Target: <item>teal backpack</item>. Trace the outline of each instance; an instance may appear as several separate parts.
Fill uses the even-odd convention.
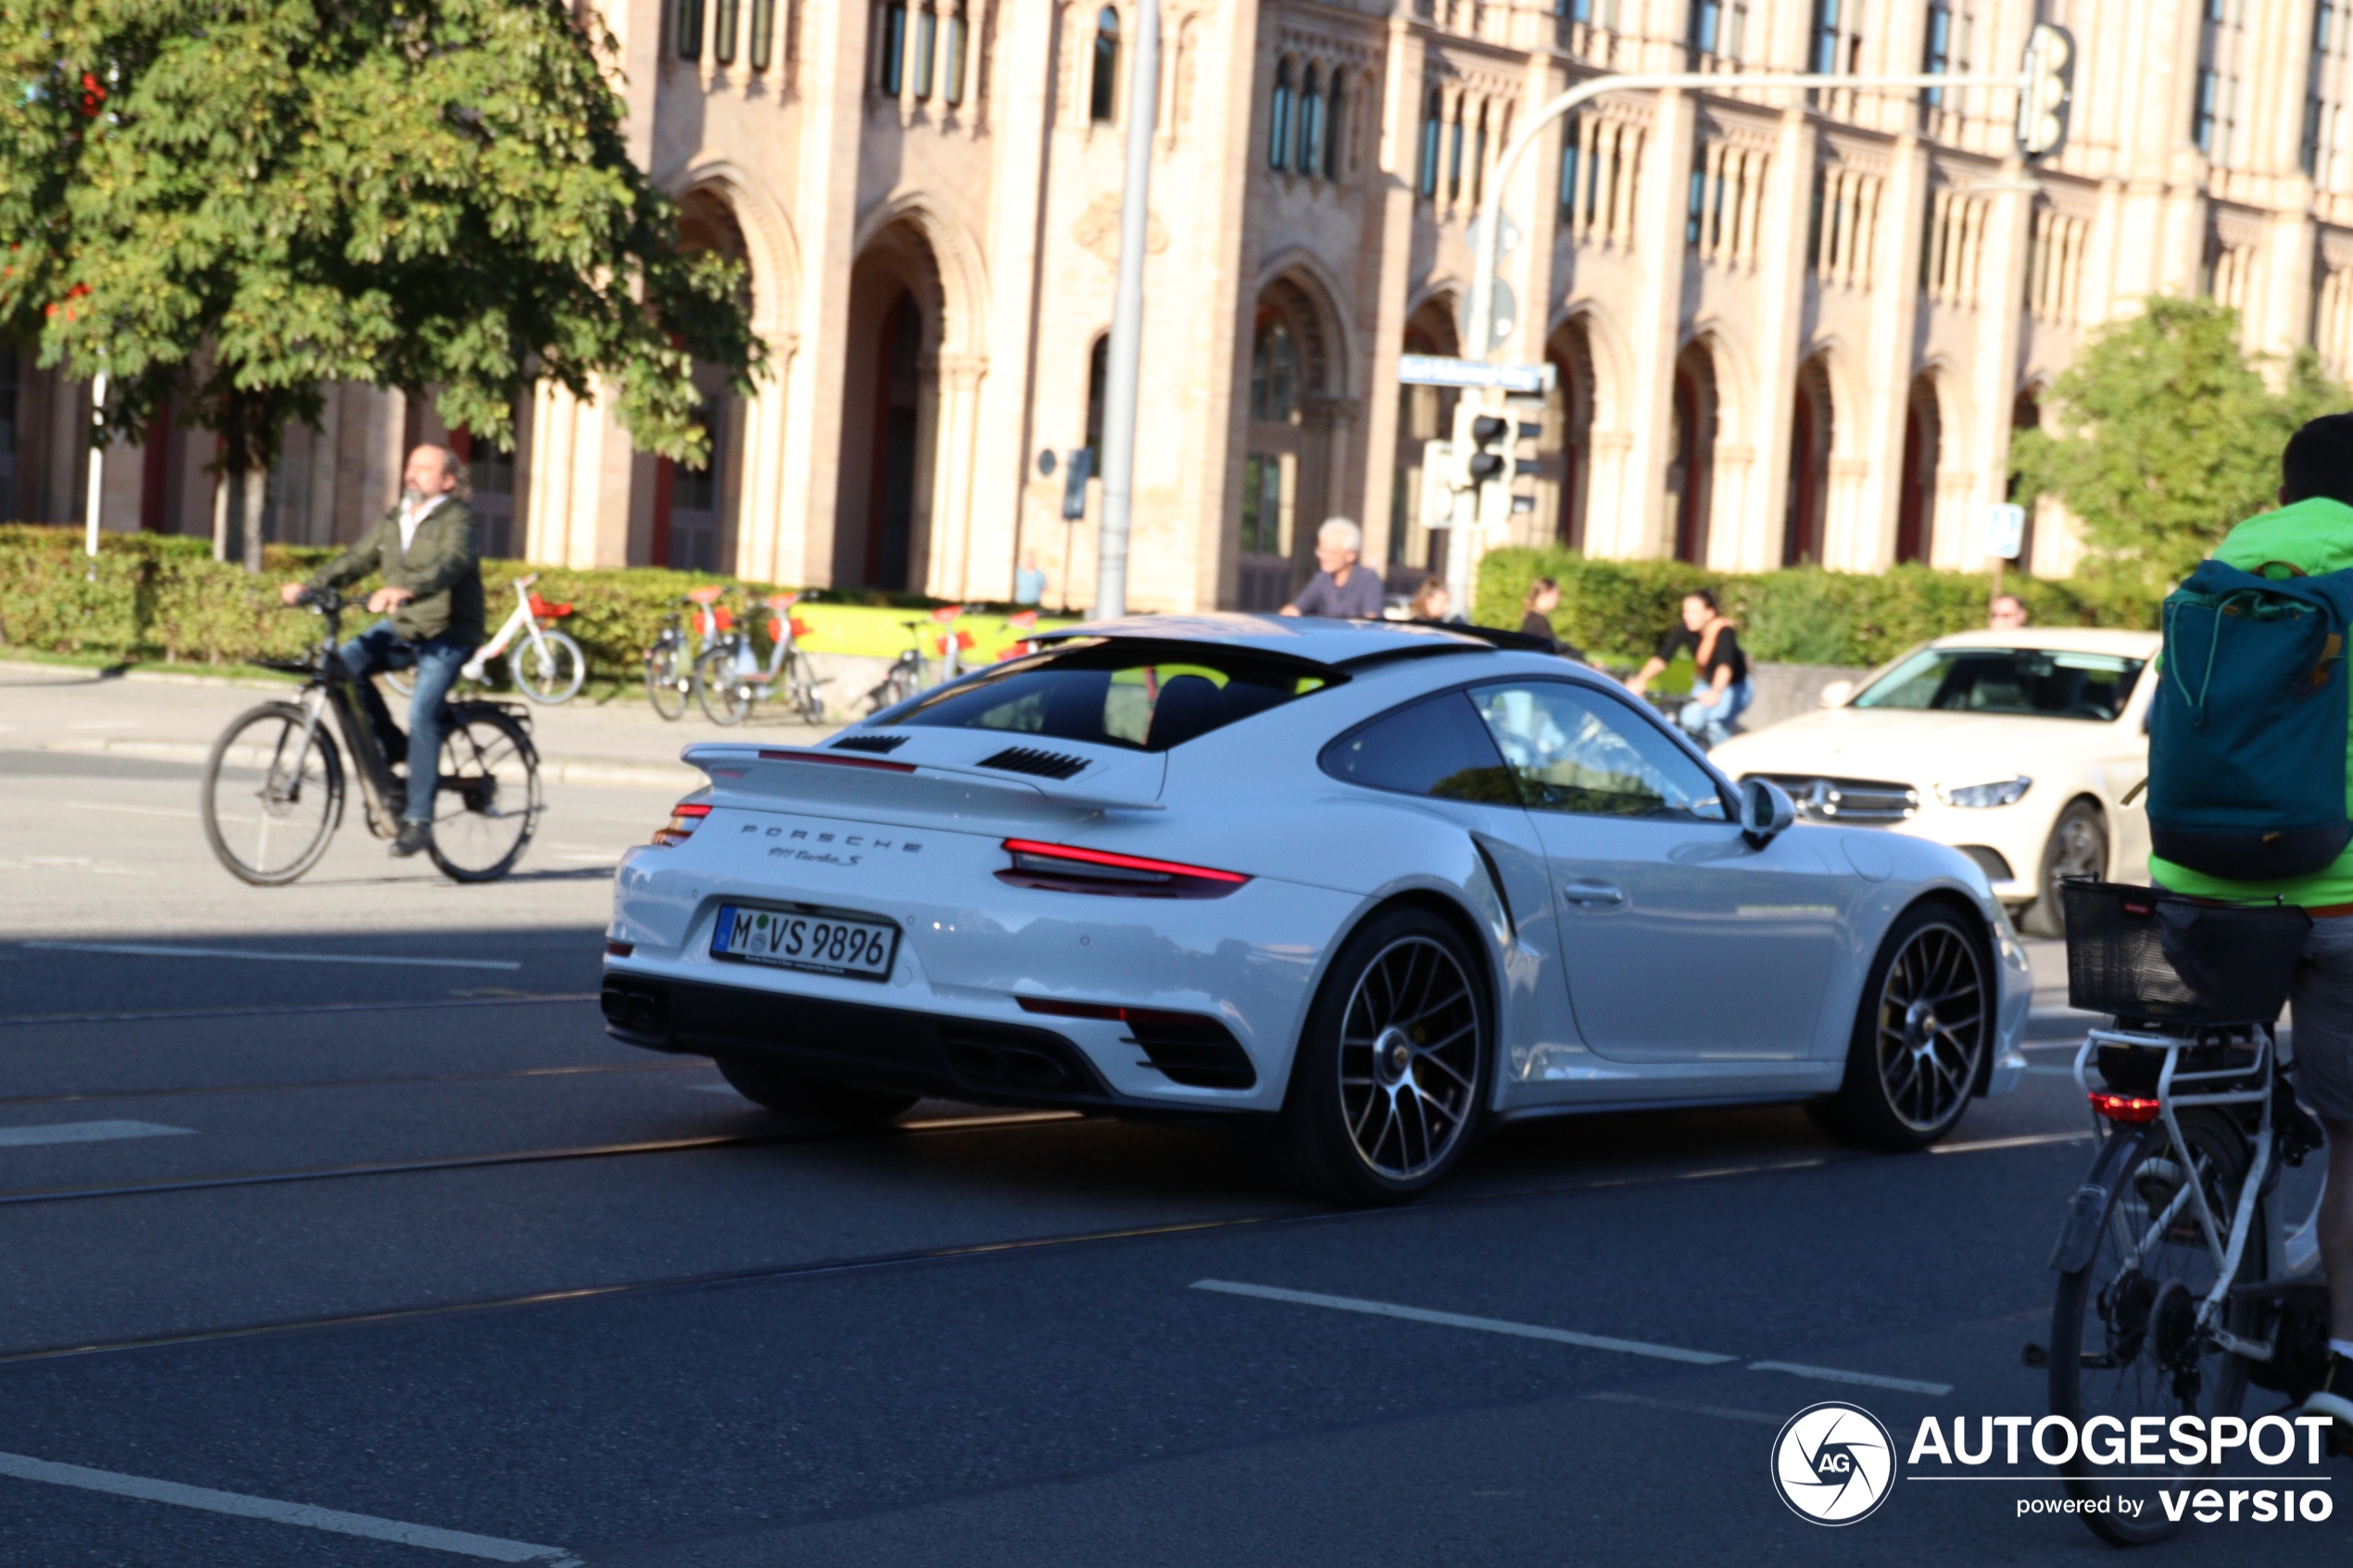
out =
[[[2348,679],[2344,651],[2353,615],[2353,571],[2274,580],[2208,559],[2163,604],[2163,663],[2151,710],[2147,815],[2156,855],[2204,874],[2234,880],[2272,881],[2314,872],[2331,864],[2353,837],[2347,809]]]

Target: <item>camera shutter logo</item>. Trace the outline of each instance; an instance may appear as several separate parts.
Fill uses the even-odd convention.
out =
[[[1781,1429],[1772,1445],[1771,1475],[1778,1493],[1792,1511],[1813,1523],[1833,1526],[1848,1524],[1869,1515],[1882,1504],[1895,1479],[1895,1449],[1887,1429],[1872,1414],[1852,1404],[1827,1400],[1797,1412]]]

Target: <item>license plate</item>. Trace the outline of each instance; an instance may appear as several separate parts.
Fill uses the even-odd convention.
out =
[[[719,911],[711,950],[713,955],[804,971],[880,981],[888,978],[900,933],[892,923],[822,912],[723,905]]]

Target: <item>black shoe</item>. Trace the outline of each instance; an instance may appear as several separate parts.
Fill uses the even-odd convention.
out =
[[[2332,1451],[2340,1455],[2353,1454],[2353,1359],[2333,1350],[2329,1356],[2326,1374],[2320,1386],[2304,1401],[2300,1414],[2332,1417],[2334,1424],[2330,1431]]]
[[[397,858],[410,857],[429,848],[432,842],[431,823],[403,820],[391,847],[391,854]]]

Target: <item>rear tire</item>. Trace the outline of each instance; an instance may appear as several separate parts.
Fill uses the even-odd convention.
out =
[[[742,1097],[793,1120],[840,1129],[858,1129],[876,1126],[893,1120],[917,1102],[914,1095],[856,1088],[801,1076],[761,1058],[726,1056],[713,1059],[724,1077]]]
[[[648,652],[646,659],[646,683],[651,707],[661,719],[674,721],[684,717],[693,679],[685,650],[674,644],[661,644]]]
[[[1869,973],[1855,1022],[1843,1081],[1837,1094],[1808,1103],[1807,1113],[1819,1128],[1843,1140],[1897,1151],[1922,1148],[1949,1134],[1965,1114],[1994,1037],[1997,992],[1982,938],[1954,910],[1934,903],[1915,906],[1892,926]]]
[[[1317,994],[1294,1058],[1283,1108],[1267,1138],[1275,1164],[1290,1181],[1322,1198],[1352,1206],[1408,1202],[1444,1179],[1483,1123],[1491,1071],[1491,1030],[1478,960],[1452,925],[1426,909],[1407,906],[1374,916],[1346,940]]]
[[[754,699],[750,687],[738,667],[739,648],[724,644],[706,652],[697,663],[695,683],[700,706],[711,721],[724,727],[740,724],[749,715]]]
[[[2065,936],[2065,914],[2059,885],[2066,879],[2082,876],[2105,881],[2108,868],[2108,837],[2104,815],[2097,803],[2085,797],[2070,802],[2059,815],[2045,846],[2039,869],[2036,899],[2023,912],[2017,922],[2025,934],[2045,937]]]
[[[436,867],[456,882],[487,882],[511,872],[533,836],[542,806],[535,749],[520,722],[504,711],[485,706],[451,705],[445,731],[430,851]]]
[[[561,632],[543,632],[538,646],[526,638],[506,657],[511,682],[519,692],[531,700],[547,705],[563,704],[578,692],[585,677],[585,657],[576,642]]]

